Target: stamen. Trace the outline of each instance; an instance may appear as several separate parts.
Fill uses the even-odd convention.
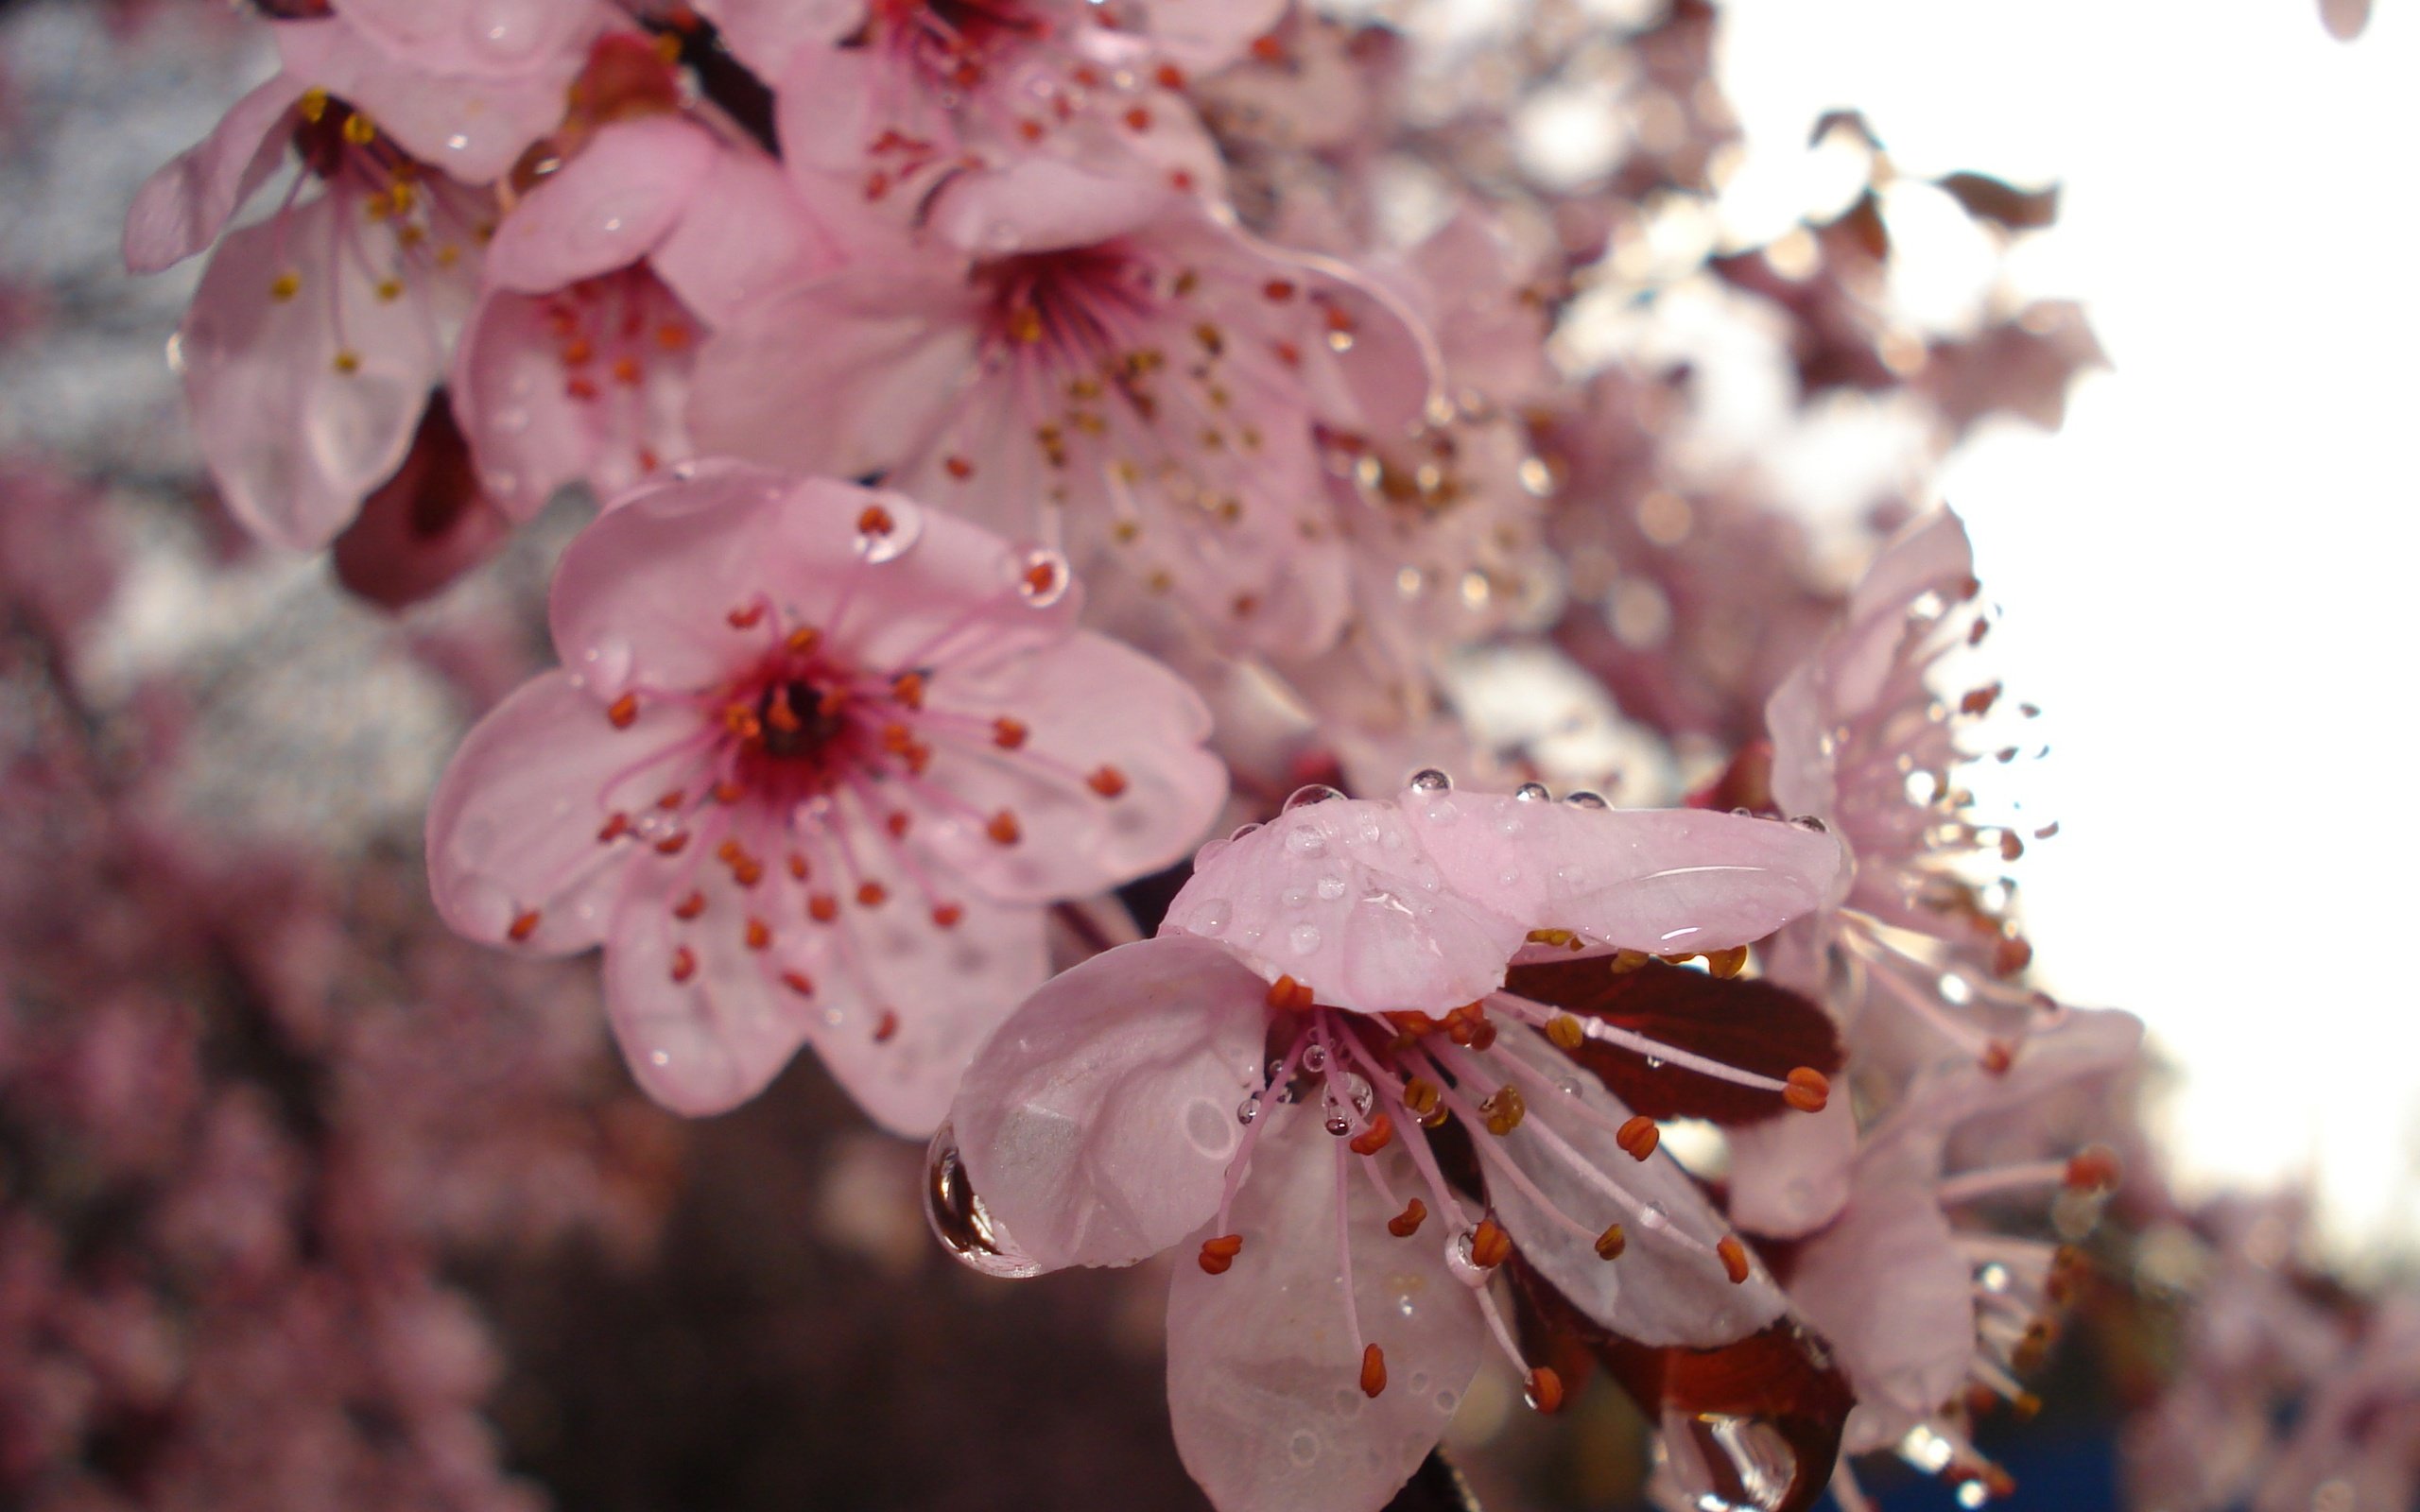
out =
[[[1806,1112],[1820,1112],[1827,1106],[1830,1089],[1828,1079],[1822,1074],[1808,1067],[1800,1067],[1792,1070],[1786,1078],[1784,1100],[1792,1108]]]
[[[1021,837],[1021,830],[1014,815],[1011,810],[1004,808],[995,813],[986,823],[985,832],[992,840],[1002,846],[1017,845]]]
[[[1115,799],[1126,791],[1128,783],[1123,774],[1115,766],[1104,765],[1094,771],[1086,780],[1088,787],[1104,799]]]
[[[1307,984],[1298,982],[1289,975],[1281,974],[1268,988],[1266,1000],[1270,1008],[1301,1012],[1310,1011],[1314,1005],[1314,993]]]
[[[1427,1209],[1419,1197],[1415,1196],[1408,1200],[1402,1211],[1387,1221],[1387,1228],[1396,1238],[1409,1238],[1417,1232],[1426,1216]]]
[[[1383,1392],[1387,1383],[1387,1374],[1382,1351],[1378,1344],[1368,1344],[1363,1352],[1359,1380],[1360,1387],[1365,1396],[1374,1399]]]
[[[1635,1160],[1644,1162],[1654,1153],[1660,1142],[1660,1129],[1654,1121],[1643,1115],[1634,1115],[1621,1125],[1616,1135],[1616,1145]]]
[[[520,914],[511,920],[507,933],[510,939],[516,943],[525,942],[533,936],[540,922],[540,913],[536,910],[529,910]]]
[[[1470,1242],[1470,1258],[1473,1263],[1489,1270],[1495,1269],[1511,1257],[1512,1246],[1509,1233],[1492,1215],[1482,1219],[1473,1232]]]
[[[1200,1266],[1206,1273],[1214,1276],[1225,1274],[1244,1245],[1241,1234],[1228,1233],[1202,1242],[1198,1259]]]
[[[1626,1234],[1623,1225],[1616,1220],[1601,1232],[1595,1242],[1594,1248],[1600,1259],[1610,1262],[1618,1258],[1626,1248]]]
[[[670,966],[670,979],[677,984],[685,983],[694,975],[697,969],[697,959],[693,951],[687,946],[681,946],[674,952]]]
[[[1348,1146],[1356,1155],[1374,1156],[1386,1147],[1393,1136],[1393,1125],[1390,1116],[1383,1111],[1375,1114],[1365,1128],[1348,1142]]]
[[[1736,1285],[1744,1283],[1752,1272],[1745,1246],[1736,1235],[1727,1234],[1717,1243],[1716,1251],[1731,1282]]]

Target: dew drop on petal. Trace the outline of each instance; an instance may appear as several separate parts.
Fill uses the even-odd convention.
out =
[[[1016,561],[1016,586],[1019,595],[1028,605],[1039,609],[1053,606],[1064,598],[1074,580],[1067,559],[1061,552],[1046,547],[1034,547],[1024,552]]]
[[[1341,799],[1345,796],[1336,788],[1324,784],[1314,783],[1303,785],[1294,790],[1284,802],[1283,809],[1288,812],[1300,808]]]
[[[1488,1268],[1480,1266],[1474,1258],[1476,1229],[1466,1228],[1450,1236],[1444,1246],[1443,1257],[1449,1272],[1467,1288],[1481,1289],[1487,1286],[1492,1273]]]
[[[896,495],[883,494],[879,506],[870,507],[861,516],[854,548],[862,560],[876,564],[899,559],[918,542],[925,525],[922,510],[910,501]]]
[[[1185,926],[1192,934],[1214,937],[1223,933],[1229,925],[1232,916],[1231,906],[1225,899],[1213,898],[1202,902],[1192,914]]]
[[[1287,840],[1288,850],[1298,855],[1313,858],[1324,857],[1328,852],[1326,839],[1312,823],[1303,823],[1293,827],[1288,833]]]
[[[1523,782],[1512,795],[1516,800],[1527,802],[1537,802],[1549,801],[1551,798],[1550,790],[1541,782]]]
[[[1317,951],[1322,941],[1321,932],[1316,925],[1308,923],[1297,923],[1288,932],[1288,945],[1297,955],[1307,955]]]
[[[1451,790],[1452,780],[1443,771],[1434,768],[1424,768],[1414,773],[1410,778],[1408,784],[1412,791],[1424,793],[1441,793]]]
[[[1236,1118],[1239,1125],[1250,1125],[1258,1116],[1262,1106],[1260,1097],[1256,1092],[1243,1098],[1236,1108]]]
[[[990,1214],[969,1181],[950,1125],[943,1123],[929,1146],[925,1186],[925,1207],[928,1224],[946,1250],[967,1266],[989,1276],[1016,1279],[1038,1275],[1043,1267],[1017,1246],[1005,1227]]]
[[[1603,810],[1611,807],[1601,795],[1590,790],[1581,789],[1568,794],[1564,800],[1567,805],[1578,808],[1593,810]]]
[[[1334,902],[1342,898],[1346,891],[1346,884],[1340,876],[1322,876],[1316,885],[1317,895],[1323,901]]]
[[[1289,1456],[1298,1466],[1308,1466],[1318,1459],[1320,1452],[1320,1441],[1315,1434],[1306,1429],[1296,1432],[1289,1440],[1288,1451]]]

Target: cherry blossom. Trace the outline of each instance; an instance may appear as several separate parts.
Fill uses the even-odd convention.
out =
[[[1159,936],[1103,954],[1053,980],[999,1028],[969,1072],[942,1139],[963,1163],[994,1246],[1021,1270],[1131,1263],[1171,1246],[1193,1250],[1198,1263],[1179,1268],[1169,1305],[1169,1395],[1177,1440],[1187,1466],[1221,1508],[1378,1507],[1448,1421],[1491,1336],[1523,1373],[1532,1405],[1551,1412],[1564,1389],[1552,1369],[1528,1364],[1489,1285],[1514,1253],[1612,1328],[1653,1343],[1717,1344],[1754,1331],[1781,1312],[1781,1297],[1685,1174],[1656,1151],[1657,1128],[1564,1056],[1594,1040],[1642,1056],[1661,1056],[1801,1108],[1822,1105],[1825,1080],[1808,1068],[1778,1077],[1747,1072],[1508,991],[1507,969],[1527,954],[1653,950],[1727,954],[1817,904],[1839,861],[1832,841],[1777,821],[1455,791],[1430,772],[1392,801],[1354,800],[1312,790],[1271,823],[1203,849]]]
[[[761,1089],[804,1041],[886,1125],[929,1129],[980,1036],[1044,977],[1045,904],[1103,889],[1180,856],[1217,809],[1223,776],[1199,747],[1207,721],[1197,696],[1148,660],[1075,625],[1080,600],[1063,563],[890,494],[719,464],[631,495],[570,545],[558,571],[550,618],[562,668],[526,684],[472,731],[433,799],[428,830],[432,879],[441,911],[462,933],[533,954],[605,946],[608,1007],[636,1075],[665,1104],[694,1114],[730,1108]]]

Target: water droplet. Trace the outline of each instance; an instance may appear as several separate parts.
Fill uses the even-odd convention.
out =
[[[1230,844],[1242,840],[1246,836],[1259,830],[1262,826],[1256,822],[1243,825],[1232,832],[1227,838]]]
[[[1794,816],[1788,821],[1794,826],[1817,833],[1827,833],[1827,827],[1824,821],[1817,816],[1809,815]]]
[[[1223,933],[1230,923],[1232,916],[1231,906],[1225,899],[1214,898],[1203,902],[1192,914],[1186,927],[1193,934],[1214,937]]]
[[[1591,810],[1605,810],[1611,806],[1601,795],[1590,790],[1581,789],[1568,794],[1564,800],[1567,805],[1577,808]]]
[[[1307,955],[1317,951],[1322,943],[1322,935],[1317,926],[1306,922],[1294,925],[1288,932],[1288,945],[1297,955]]]
[[[1017,1246],[1004,1226],[992,1216],[969,1182],[950,1125],[944,1123],[929,1145],[925,1189],[925,1214],[932,1231],[953,1256],[975,1270],[994,1277],[1021,1278],[1038,1275],[1042,1267]]]
[[[1285,1074],[1285,1061],[1281,1058],[1271,1058],[1267,1062],[1262,1079],[1265,1085],[1273,1084]]]
[[[1443,1257],[1449,1272],[1465,1286],[1475,1289],[1484,1288],[1492,1277],[1491,1269],[1478,1265],[1474,1258],[1476,1236],[1476,1228],[1465,1228],[1451,1236],[1444,1246]]]
[[[170,335],[165,345],[165,357],[167,366],[173,373],[182,376],[186,369],[186,358],[184,353],[182,333]]]
[[[467,133],[458,132],[449,134],[443,145],[452,151],[460,152],[467,150],[471,145],[471,140]]]
[[[1304,822],[1289,829],[1287,838],[1288,849],[1297,855],[1313,858],[1326,856],[1328,850],[1326,839],[1313,823]]]
[[[1288,1452],[1289,1456],[1297,1465],[1307,1466],[1316,1461],[1320,1453],[1320,1442],[1318,1436],[1306,1428],[1297,1432],[1289,1438]]]
[[[1023,552],[1016,563],[1016,588],[1025,602],[1033,608],[1048,608],[1065,597],[1073,583],[1071,568],[1064,555],[1047,547],[1035,547]]]
[[[1549,801],[1551,798],[1550,790],[1542,783],[1532,782],[1523,783],[1515,789],[1513,796],[1516,800],[1527,802],[1537,802]]]
[[[1374,1092],[1369,1080],[1357,1073],[1348,1073],[1344,1078],[1348,1095],[1356,1112],[1366,1117],[1372,1110],[1374,1105]]]
[[[1413,773],[1407,785],[1413,791],[1423,793],[1442,793],[1451,790],[1452,784],[1450,777],[1443,771],[1435,768],[1425,768]]]
[[[619,690],[631,675],[634,660],[632,647],[628,641],[617,636],[603,636],[584,650],[582,659],[588,675],[601,691]]]
[[[1662,1057],[1651,1055],[1644,1057],[1646,1068],[1651,1071],[1662,1070],[1667,1063]]]
[[[1324,784],[1313,783],[1301,786],[1294,790],[1284,802],[1283,809],[1288,812],[1300,808],[1341,799],[1345,796],[1336,788]]]
[[[918,542],[924,527],[923,512],[919,507],[898,494],[878,494],[879,504],[868,507],[860,515],[860,525],[854,546],[860,558],[870,563],[885,563],[901,558]]]
[[[1799,1455],[1776,1424],[1757,1417],[1668,1409],[1663,1415],[1659,1450],[1686,1503],[1702,1512],[1772,1512],[1789,1502],[1802,1475]]]
[[[1323,1120],[1323,1126],[1326,1132],[1333,1136],[1341,1137],[1349,1133],[1352,1126],[1351,1122],[1340,1109],[1325,1113]]]
[[[1997,1263],[1985,1264],[1978,1273],[1977,1280],[1985,1291],[1995,1294],[2005,1294],[2010,1288],[2013,1279],[2008,1267]]]
[[[1316,1075],[1324,1073],[1328,1063],[1328,1054],[1325,1046],[1322,1041],[1314,1040],[1304,1048],[1300,1061],[1302,1069],[1307,1074]]]
[[[1237,1123],[1244,1125],[1249,1125],[1258,1117],[1262,1104],[1258,1093],[1247,1095],[1238,1105],[1236,1113]]]
[[[1316,885],[1317,895],[1323,901],[1333,902],[1343,898],[1347,885],[1341,877],[1330,875],[1322,877]]]
[[[1438,1411],[1442,1414],[1452,1414],[1459,1405],[1459,1395],[1451,1388],[1438,1390],[1433,1399]]]

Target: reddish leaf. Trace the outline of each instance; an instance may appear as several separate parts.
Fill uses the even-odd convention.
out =
[[[1507,990],[1734,1067],[1780,1080],[1801,1066],[1830,1075],[1839,1071],[1845,1056],[1836,1029],[1825,1012],[1803,996],[1765,980],[1717,978],[1705,972],[1652,962],[1629,972],[1615,972],[1604,956],[1516,965],[1508,975]],[[1755,1122],[1789,1111],[1781,1093],[1746,1087],[1668,1063],[1651,1067],[1645,1056],[1590,1040],[1569,1054],[1635,1111],[1659,1120],[1695,1116],[1728,1125]]]

